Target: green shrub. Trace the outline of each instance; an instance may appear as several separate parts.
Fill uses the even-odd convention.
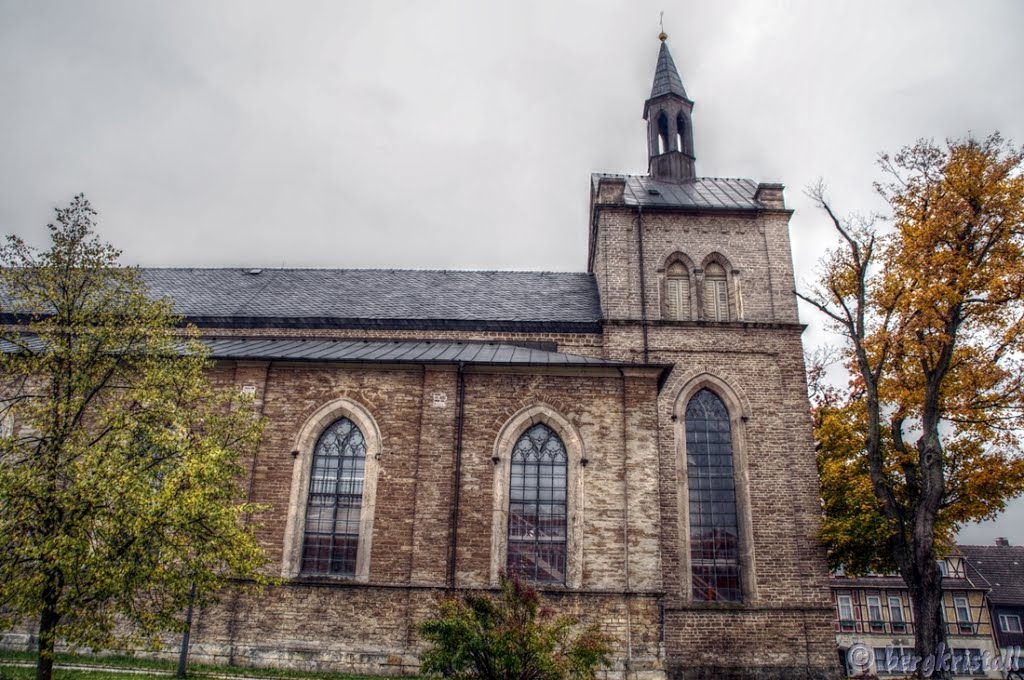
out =
[[[508,576],[501,576],[501,593],[499,597],[473,593],[443,599],[436,615],[421,625],[420,633],[431,645],[421,656],[422,673],[460,680],[593,680],[599,667],[609,667],[609,640],[593,626],[577,632],[577,620],[567,615],[556,615],[549,607],[542,607],[538,591],[515,576]]]

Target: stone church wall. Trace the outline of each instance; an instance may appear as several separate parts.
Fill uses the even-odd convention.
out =
[[[819,493],[801,344],[802,326],[798,325],[788,231],[788,211],[777,209],[740,212],[644,210],[618,205],[614,179],[598,187],[593,265],[606,316],[604,356],[618,360],[675,366],[659,395],[657,427],[660,440],[661,557],[665,595],[663,599],[666,665],[671,678],[749,678],[834,677],[838,672],[824,552],[817,537],[820,522]],[[690,594],[690,566],[687,561],[688,520],[679,503],[684,400],[700,385],[710,386],[729,405],[739,497],[741,566],[745,573],[742,604],[692,602]],[[729,265],[729,321],[702,321],[700,275],[708,260]],[[666,266],[674,257],[686,263],[690,273],[691,316],[685,320],[667,319],[663,303]]]
[[[252,501],[272,506],[260,519],[259,537],[271,558],[271,572],[281,573],[293,476],[295,436],[308,417],[325,403],[343,396],[362,404],[375,418],[382,440],[369,582],[358,584],[330,578],[300,577],[258,595],[231,596],[198,616],[193,640],[195,660],[395,674],[414,672],[420,646],[415,629],[446,590],[458,371],[453,367],[350,367],[238,362],[217,368],[219,382],[255,386],[258,407],[269,421],[262,446],[253,462]],[[564,417],[580,433],[588,462],[569,471],[584,477],[580,556],[582,581],[578,590],[545,589],[555,606],[598,624],[615,639],[616,668],[663,674],[660,621],[661,570],[658,521],[658,452],[654,429],[657,370],[520,371],[470,368],[466,370],[462,468],[457,537],[456,588],[492,588],[492,528],[495,443],[503,426],[518,412],[538,403]]]

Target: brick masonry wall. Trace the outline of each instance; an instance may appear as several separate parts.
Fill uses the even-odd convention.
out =
[[[621,198],[609,191],[597,209],[592,268],[599,286],[605,315],[604,356],[619,360],[674,365],[658,399],[661,552],[666,662],[670,676],[679,678],[830,677],[839,672],[830,622],[827,568],[817,535],[820,515],[818,483],[793,280],[786,210],[770,210],[748,213],[647,211],[641,220],[636,209],[613,204]],[[681,455],[683,393],[702,379],[723,387],[732,403],[736,453],[737,477],[749,503],[746,512],[741,509],[741,548],[748,577],[742,605],[721,605],[690,602],[690,569],[681,540],[686,540],[688,519],[679,506]],[[696,309],[700,300],[694,273],[717,253],[729,262],[730,322],[680,321],[662,319],[663,271],[673,253],[683,253],[691,268],[691,306]]]
[[[722,665],[735,665],[728,640],[746,641],[741,665],[761,667],[761,675],[809,665],[823,673],[835,670],[835,640],[825,622],[829,613],[827,571],[823,549],[816,536],[819,528],[818,482],[805,385],[799,328],[731,328],[714,325],[706,328],[653,328],[649,338],[651,360],[670,362],[676,365],[659,398],[662,498],[662,559],[665,569],[666,645],[669,669],[687,668],[708,661],[708,651],[694,657],[695,650],[715,650]],[[686,518],[679,516],[678,503],[680,458],[674,418],[679,418],[686,406],[678,398],[685,386],[708,375],[726,385],[745,410],[739,420],[745,452],[736,452],[737,466],[745,459],[749,509],[744,518],[749,524],[751,561],[743,566],[753,570],[754,593],[746,592],[744,604],[732,611],[688,602],[689,568],[680,549],[680,532],[685,536]],[[703,628],[710,620],[731,630],[726,635],[707,637]],[[722,642],[722,647],[707,647],[712,639]],[[796,648],[789,642],[796,637],[802,642]],[[756,629],[757,636],[743,632]]]
[[[191,658],[196,662],[388,675],[406,675],[418,672],[418,655],[424,646],[417,633],[418,626],[436,609],[438,602],[448,594],[442,589],[288,585],[273,589],[259,597],[238,597],[221,606],[197,612]],[[595,625],[614,641],[615,663],[608,675],[621,678],[628,665],[634,678],[665,677],[660,658],[659,609],[656,597],[591,594],[549,593],[544,597],[557,613],[569,613],[580,620],[580,626]]]
[[[743,213],[719,213],[645,212],[640,217],[635,208],[608,206],[599,208],[593,270],[601,293],[603,311],[608,319],[641,319],[641,284],[639,223],[643,222],[643,281],[648,321],[662,319],[663,278],[666,265],[673,253],[685,255],[694,269],[703,269],[715,255],[723,257],[730,283],[732,319],[759,322],[796,323],[797,317],[787,211],[777,210]],[[691,269],[691,306],[696,310],[701,294],[697,289],[697,277]],[[742,298],[742,317],[737,310],[737,297]]]
[[[196,660],[396,674],[414,671],[420,644],[415,629],[446,584],[450,527],[458,374],[452,366],[395,368],[241,362],[224,362],[214,370],[217,383],[254,386],[258,406],[269,422],[260,450],[246,465],[252,469],[252,501],[271,506],[259,519],[258,537],[271,559],[270,573],[282,572],[284,537],[289,514],[296,434],[308,418],[325,403],[342,396],[362,404],[372,415],[382,436],[369,584],[302,577],[258,595],[230,595],[219,605],[201,613],[193,642]],[[658,448],[652,425],[656,417],[656,371],[642,370],[624,377],[617,369],[534,371],[470,368],[466,369],[462,475],[459,509],[456,587],[489,588],[495,440],[504,424],[522,408],[542,403],[558,412],[578,431],[586,447],[587,465],[573,468],[569,475],[585,475],[583,503],[572,511],[581,514],[583,580],[579,592],[550,592],[558,605],[607,630],[615,638],[615,672],[664,675],[660,625],[661,570],[657,515],[659,509]],[[444,395],[443,406],[435,406],[435,395]],[[625,436],[639,428],[647,429],[639,436]]]

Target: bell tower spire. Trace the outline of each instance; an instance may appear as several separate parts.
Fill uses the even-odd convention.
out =
[[[695,178],[695,163],[691,119],[691,115],[694,103],[688,98],[667,44],[667,34],[662,30],[658,37],[661,43],[650,97],[645,102],[643,116],[648,125],[649,174],[653,178],[665,181],[683,181]]]

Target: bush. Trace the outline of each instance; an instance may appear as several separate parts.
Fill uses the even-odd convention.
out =
[[[421,624],[420,633],[432,646],[421,655],[422,672],[459,680],[593,680],[599,667],[609,667],[609,640],[593,626],[576,633],[577,620],[567,615],[556,615],[549,607],[542,607],[538,592],[515,575],[501,577],[501,594],[498,598],[483,594],[467,594],[442,600],[436,616]]]

